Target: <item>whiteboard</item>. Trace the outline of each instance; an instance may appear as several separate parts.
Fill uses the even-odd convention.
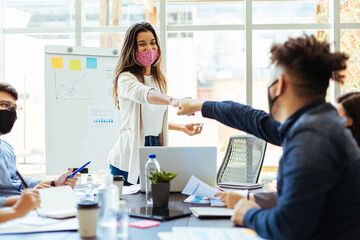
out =
[[[108,154],[115,143],[118,136],[119,122],[119,112],[115,109],[112,98],[113,78],[113,70],[119,55],[117,49],[80,47],[54,46],[45,46],[45,138],[46,160],[46,174],[56,175],[72,167],[77,168],[89,161],[93,161],[88,167],[90,173],[94,173],[101,169],[110,167],[106,161]]]

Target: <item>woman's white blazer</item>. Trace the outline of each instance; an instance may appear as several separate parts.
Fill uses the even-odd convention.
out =
[[[120,74],[118,81],[118,97],[120,109],[120,123],[119,136],[114,146],[107,157],[108,163],[124,171],[128,171],[128,182],[136,184],[140,173],[139,170],[139,152],[138,150],[139,146],[144,146],[145,138],[142,125],[141,104],[147,104],[148,102],[147,98],[148,92],[153,88],[140,83],[134,75],[128,72]],[[166,109],[163,120],[162,132],[160,135],[160,144],[165,147],[168,143],[168,109]],[[160,91],[158,87],[156,90]]]

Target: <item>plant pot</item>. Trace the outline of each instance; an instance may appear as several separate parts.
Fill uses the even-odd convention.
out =
[[[154,183],[156,184],[151,184],[152,192],[153,203],[153,207],[160,208],[167,208],[168,206],[169,197],[170,183]]]

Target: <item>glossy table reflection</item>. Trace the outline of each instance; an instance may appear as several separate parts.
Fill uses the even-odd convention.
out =
[[[209,227],[234,227],[233,223],[228,219],[199,219],[192,215],[191,216],[182,218],[175,219],[163,222],[161,222],[160,226],[146,229],[140,229],[132,227],[129,227],[129,240],[138,240],[136,239],[147,240],[158,239],[157,234],[158,232],[171,231],[173,226]],[[60,232],[35,233],[21,234],[16,234],[0,235],[0,240],[20,240],[34,239],[39,240],[73,240],[82,239],[77,231],[64,231]],[[209,206],[202,204],[194,204],[184,203],[184,200],[187,196],[177,193],[171,193],[169,201],[169,208],[187,210],[193,206]],[[127,195],[123,197],[127,202],[127,206],[130,208],[142,206],[146,206],[145,194],[138,193],[134,195]],[[107,229],[98,229],[97,236],[95,239],[107,240],[112,238],[106,230]],[[141,220],[140,218],[135,218],[131,217],[130,222]]]

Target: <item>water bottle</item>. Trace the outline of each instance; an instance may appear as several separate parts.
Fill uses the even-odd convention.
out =
[[[100,185],[98,189],[97,198],[100,206],[99,221],[99,225],[102,227],[109,227],[113,229],[114,233],[116,232],[117,218],[118,204],[119,190],[117,186],[113,184],[113,175],[109,172],[105,175],[104,180],[104,184]]]
[[[151,178],[151,172],[156,172],[157,169],[160,173],[160,166],[157,160],[156,161],[156,156],[155,154],[151,154],[149,155],[149,159],[146,163],[145,168],[145,182],[146,198],[147,204],[152,205],[153,201],[152,196],[151,182],[149,179],[150,176]]]
[[[120,200],[118,203],[119,207],[117,215],[117,223],[118,221],[117,228],[117,236],[116,234],[117,239],[127,239],[128,237],[128,229],[129,219],[128,210],[126,206],[126,202],[124,200]]]
[[[87,178],[87,180],[85,184],[85,195],[87,200],[93,200],[93,188],[92,175],[88,175]]]

